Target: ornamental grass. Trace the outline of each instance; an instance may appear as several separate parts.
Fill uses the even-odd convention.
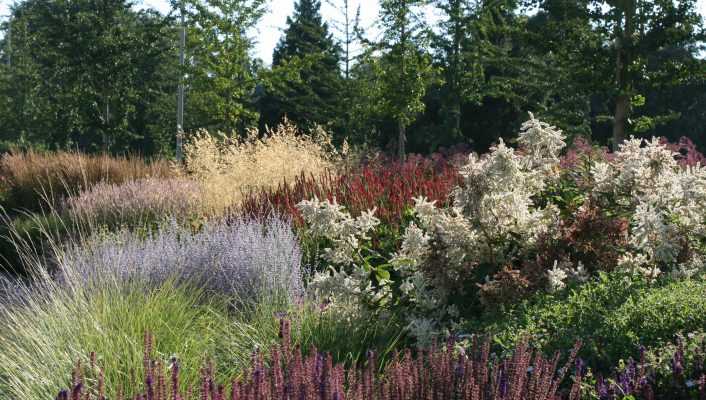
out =
[[[307,134],[299,130],[293,125],[285,121],[282,125],[261,135],[256,131],[252,131],[244,138],[220,137],[203,132],[196,134],[185,145],[185,170],[191,176],[199,180],[204,186],[204,200],[210,209],[218,212],[240,204],[243,194],[252,191],[271,189],[285,181],[292,180],[301,174],[317,176],[326,171],[335,171],[340,157],[332,144],[330,135],[322,130],[316,130]]]
[[[130,181],[119,184],[102,182],[76,195],[70,195],[64,203],[64,208],[70,219],[74,221],[96,226],[102,225],[111,227],[120,226],[143,226],[169,218],[184,221],[204,215],[201,185],[196,181],[183,177],[172,178],[147,178]]]
[[[4,154],[0,160],[0,186],[5,192],[5,205],[9,208],[17,208],[37,210],[47,203],[56,206],[68,194],[83,191],[102,181],[115,184],[146,177],[162,178],[173,176],[176,172],[167,161],[146,162],[139,157],[116,157],[104,154],[98,155],[90,155],[74,152],[44,153],[33,151]]]

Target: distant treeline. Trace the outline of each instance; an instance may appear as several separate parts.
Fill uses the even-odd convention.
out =
[[[332,22],[322,19],[319,0],[298,0],[273,55],[272,67],[253,57],[254,38],[249,36],[267,10],[267,0],[171,0],[171,10],[166,16],[152,10],[138,10],[130,0],[26,0],[17,3],[1,26],[0,55],[0,140],[4,149],[12,146],[53,149],[77,148],[84,151],[172,156],[175,148],[177,89],[180,79],[185,86],[184,129],[188,132],[202,128],[234,134],[277,124],[285,117],[303,128],[321,125],[337,138],[399,152],[425,153],[464,142],[482,152],[500,137],[511,138],[529,112],[564,129],[571,136],[580,135],[609,146],[629,136],[664,136],[673,141],[686,135],[702,150],[706,150],[706,61],[703,57],[706,32],[694,0],[380,0],[379,35],[365,35],[371,21],[360,21],[359,12],[346,0],[329,0],[341,14]],[[179,66],[181,18],[186,26],[185,66]],[[432,28],[424,18],[430,5],[441,18]]]

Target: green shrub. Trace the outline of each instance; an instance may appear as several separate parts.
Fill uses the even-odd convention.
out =
[[[706,328],[706,281],[688,280],[679,282],[674,282],[658,288],[643,290],[631,297],[612,314],[609,319],[611,328],[616,335],[622,332],[621,338],[627,343],[642,343],[643,345],[660,344],[673,340],[676,333],[687,333]]]
[[[704,329],[706,325],[706,284],[703,280],[668,281],[651,284],[619,274],[603,274],[597,281],[586,284],[563,294],[551,295],[539,295],[518,305],[505,315],[487,317],[482,321],[470,325],[471,329],[483,331],[495,335],[497,344],[509,349],[523,337],[530,337],[534,344],[549,352],[569,348],[576,339],[584,340],[581,356],[597,368],[607,371],[621,360],[636,356],[640,347],[657,348],[673,341],[678,333],[687,333]]]

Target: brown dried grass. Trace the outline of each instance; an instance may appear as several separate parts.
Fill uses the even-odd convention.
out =
[[[16,208],[38,210],[44,205],[55,206],[68,194],[81,192],[99,183],[121,183],[136,179],[151,177],[161,178],[174,176],[178,171],[166,161],[162,160],[149,163],[138,157],[116,157],[104,154],[98,155],[89,155],[76,152],[65,152],[45,153],[32,151],[17,153],[7,153],[0,158],[0,186],[4,192],[4,205],[9,208]]]

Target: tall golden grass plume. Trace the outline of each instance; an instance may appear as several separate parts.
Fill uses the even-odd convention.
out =
[[[212,135],[205,131],[196,132],[187,142],[184,147],[185,161],[184,167],[187,174],[195,177],[202,182],[204,189],[204,200],[213,210],[221,210],[239,205],[245,193],[251,191],[272,188],[285,181],[290,181],[302,174],[320,175],[324,171],[336,171],[343,158],[332,143],[331,135],[321,128],[315,128],[305,134],[290,122],[286,120],[275,129],[269,129],[262,135],[256,130],[251,130],[242,138],[227,137],[221,134]]]

